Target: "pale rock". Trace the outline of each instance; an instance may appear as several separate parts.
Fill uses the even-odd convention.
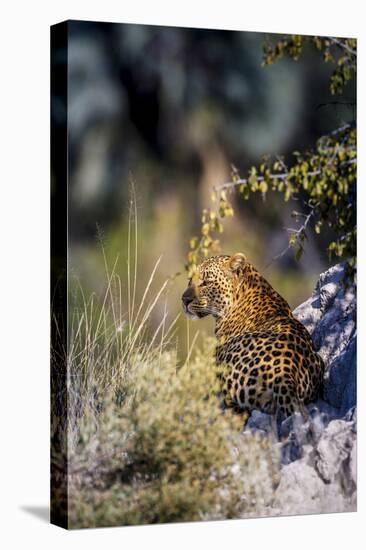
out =
[[[305,421],[301,416],[296,414],[282,422],[278,430],[280,440],[277,444],[281,450],[281,465],[280,480],[273,505],[272,513],[283,515],[351,511],[356,510],[357,465],[356,434],[357,429],[356,412],[356,292],[354,286],[345,287],[343,283],[345,270],[343,265],[338,264],[321,275],[311,298],[294,310],[294,316],[303,323],[312,336],[315,348],[325,361],[325,370],[323,396],[314,403],[308,405],[309,418]],[[248,421],[247,430],[258,432],[262,435],[271,434],[271,422],[267,415],[254,410]]]

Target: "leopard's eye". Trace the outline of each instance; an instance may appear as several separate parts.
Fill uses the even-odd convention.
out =
[[[199,286],[202,287],[204,287],[211,283],[213,281],[210,279],[206,279],[202,281]]]

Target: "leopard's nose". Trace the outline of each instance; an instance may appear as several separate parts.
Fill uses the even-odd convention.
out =
[[[194,290],[192,287],[188,287],[185,291],[182,296],[182,301],[185,306],[187,306],[194,300],[195,294]]]

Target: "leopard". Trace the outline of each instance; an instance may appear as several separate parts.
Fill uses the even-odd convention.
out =
[[[244,427],[253,410],[267,413],[278,422],[298,412],[304,417],[307,413],[306,405],[314,401],[321,396],[325,366],[323,360],[314,348],[312,338],[303,324],[295,318],[288,303],[259,272],[243,253],[239,252],[232,255],[218,255],[207,258],[197,266],[182,296],[183,309],[188,319],[195,320],[211,315],[215,321],[216,348],[215,352],[216,364],[222,367],[220,375],[224,408],[240,415]]]

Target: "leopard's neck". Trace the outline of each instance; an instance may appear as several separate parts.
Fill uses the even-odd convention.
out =
[[[215,334],[219,345],[224,343],[233,337],[248,332],[264,331],[272,328],[276,317],[280,319],[292,317],[291,309],[288,304],[255,269],[251,265],[251,269],[245,275],[234,291],[234,298],[231,306],[226,310],[225,315],[216,319]]]

